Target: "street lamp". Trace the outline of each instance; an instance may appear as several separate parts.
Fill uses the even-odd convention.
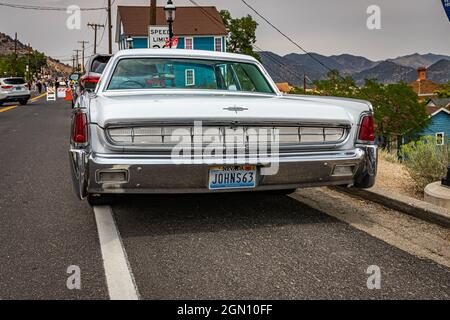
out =
[[[172,47],[172,40],[174,36],[173,31],[173,23],[175,19],[176,8],[172,1],[173,0],[168,0],[168,2],[164,9],[166,17],[166,21],[168,22],[169,26],[169,45],[171,49]]]
[[[129,36],[129,38],[128,36],[126,40],[127,44],[127,48],[129,49],[133,49],[133,38]]]

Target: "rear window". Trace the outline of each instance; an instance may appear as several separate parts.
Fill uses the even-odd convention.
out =
[[[20,78],[13,78],[9,79],[5,79],[4,82],[5,84],[10,85],[18,85],[25,84],[25,83],[24,79]]]
[[[107,90],[147,89],[191,89],[236,91],[275,94],[267,79],[255,64],[229,61],[204,60],[200,59],[156,58],[127,58],[119,61],[115,69]]]
[[[97,57],[92,63],[90,72],[99,73],[97,74],[102,74],[105,68],[111,57]]]

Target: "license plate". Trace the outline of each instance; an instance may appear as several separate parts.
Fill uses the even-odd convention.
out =
[[[219,167],[211,168],[209,172],[209,189],[214,190],[225,189],[248,188],[256,188],[256,183],[257,171],[256,166],[229,166],[224,167]]]
[[[15,91],[21,91],[25,88],[22,87],[15,87]]]

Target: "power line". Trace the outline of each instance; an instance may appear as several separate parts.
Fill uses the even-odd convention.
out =
[[[300,74],[296,72],[291,69],[291,66],[287,65],[283,61],[279,60],[277,56],[271,55],[270,52],[262,49],[258,46],[257,45],[253,45],[253,47],[261,52],[266,52],[268,53],[263,56],[271,60],[273,62],[278,65],[285,70],[285,71],[299,80],[305,79],[306,76],[309,81],[311,85],[312,84],[314,83],[307,77],[305,72],[303,70],[303,75]],[[267,65],[265,66],[271,68],[269,67],[271,66]]]
[[[0,2],[0,6],[13,8],[18,9],[30,10],[51,11],[67,11],[67,7],[60,7],[40,6],[30,5],[16,4],[6,3]],[[96,8],[80,8],[81,11],[92,11],[105,10],[108,8],[104,7],[98,7]]]
[[[333,71],[333,69],[329,67],[306,50],[299,44],[295,41],[292,38],[282,31],[271,22],[254,8],[249,4],[248,4],[246,0],[241,0],[246,6],[262,19],[279,33],[298,48],[306,54],[312,59],[318,63],[323,67],[329,71]],[[341,76],[340,77],[343,79]]]
[[[302,79],[303,77],[290,69],[291,68],[284,63],[284,62],[280,61],[275,57],[267,53],[266,57],[267,57],[274,62],[280,66],[289,73],[297,78]],[[223,26],[223,21],[220,20],[212,15],[202,7],[195,1],[193,0],[189,0],[189,1],[200,9],[211,21],[215,22],[218,26]],[[267,51],[262,49],[254,44],[253,45],[254,48],[260,51]]]
[[[189,0],[189,1],[200,9],[209,19],[217,24],[221,27],[223,27],[223,23],[224,24],[222,20],[220,20],[213,16],[195,1],[193,0]]]

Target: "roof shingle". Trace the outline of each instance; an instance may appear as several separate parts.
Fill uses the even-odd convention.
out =
[[[214,6],[196,7],[186,6],[184,7],[177,7],[176,18],[174,22],[174,34],[177,36],[214,35],[228,35],[219,12]],[[122,22],[124,34],[128,36],[148,36],[148,27],[150,23],[150,6],[118,6],[118,14]],[[167,25],[164,11],[164,7],[157,7],[157,25]]]

